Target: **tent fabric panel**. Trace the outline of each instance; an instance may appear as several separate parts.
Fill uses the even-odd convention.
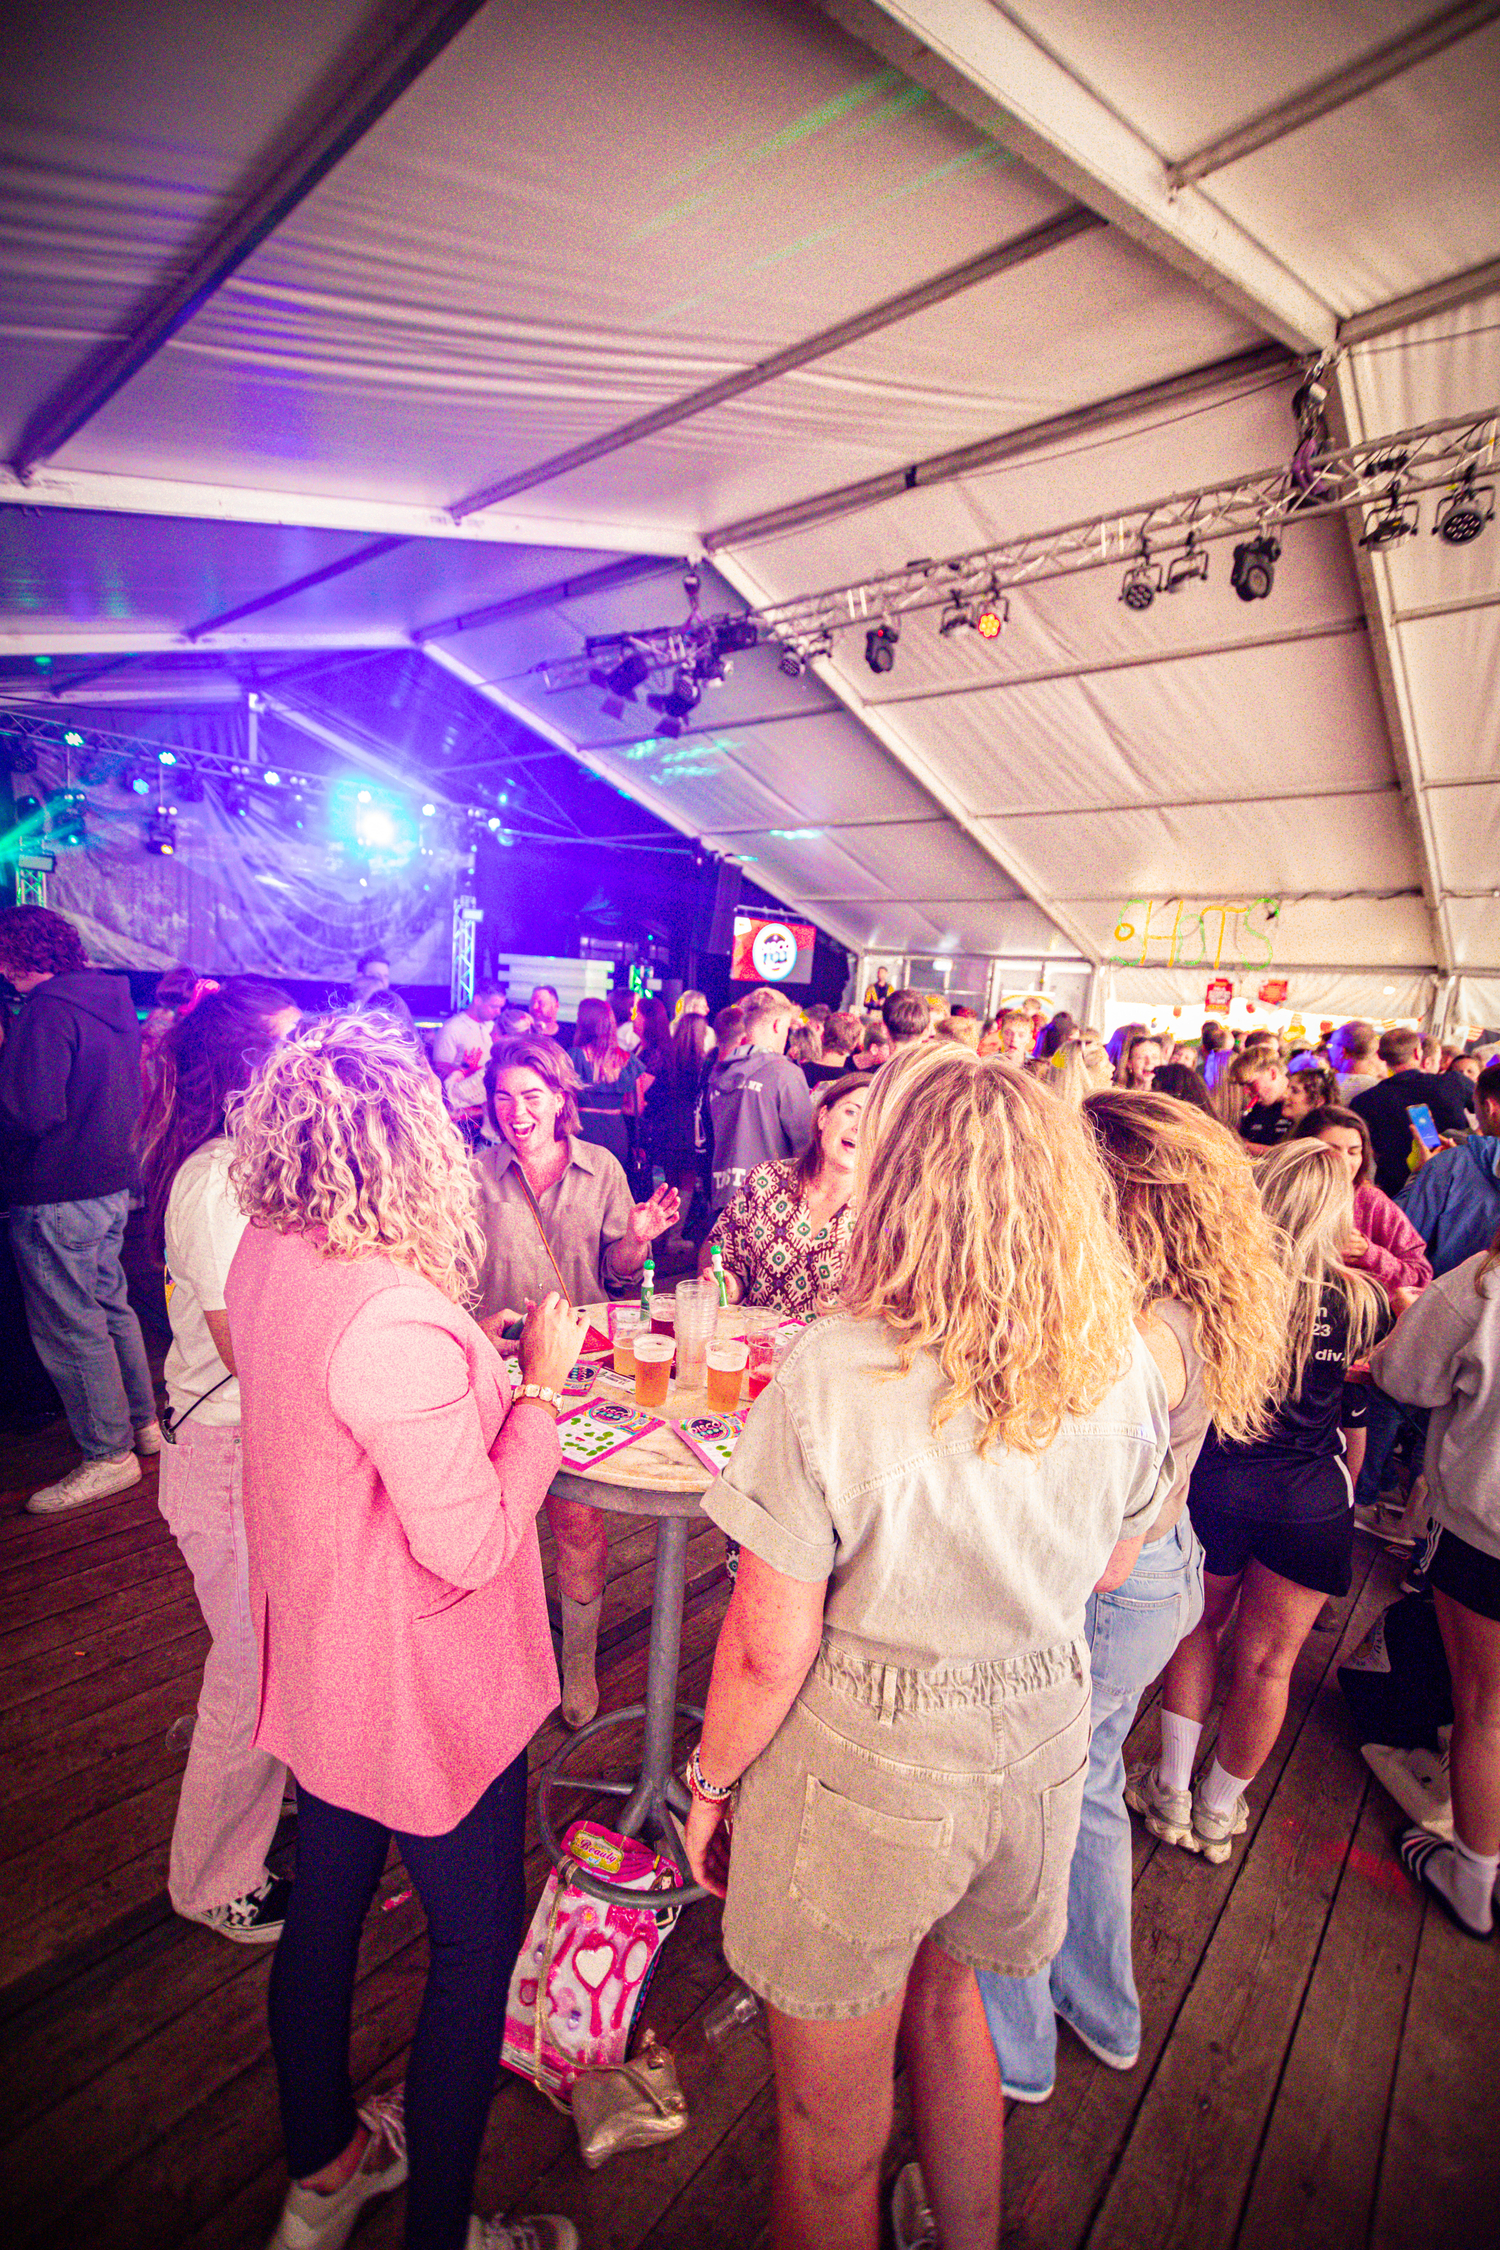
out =
[[[394,620],[405,627],[433,622],[563,582],[571,577],[621,561],[617,554],[595,549],[517,546],[443,539],[409,539],[388,553],[322,585],[276,603],[267,616],[292,637],[305,628],[324,636],[342,629],[357,631]],[[262,591],[270,592],[296,577],[294,571],[285,579],[268,578]],[[351,547],[369,543],[351,539]]]
[[[1432,976],[1379,971],[1368,974],[1334,970],[1296,973],[1288,978],[1288,998],[1277,1006],[1294,1008],[1309,1034],[1317,1037],[1326,1021],[1329,1026],[1358,1017],[1376,1020],[1425,1019],[1435,996],[1436,982]],[[1195,1039],[1204,1013],[1205,985],[1202,973],[1118,969],[1113,972],[1113,1000],[1147,1007],[1182,1006],[1180,1037]]]
[[[997,895],[990,898],[967,898],[949,901],[924,898],[912,913],[914,925],[918,915],[930,926],[931,934],[927,949],[938,954],[983,956],[1013,955],[1033,959],[1057,955],[1076,959],[1076,948],[1041,909],[1029,899]],[[905,951],[920,951],[914,928],[910,944],[903,940]]]
[[[1453,942],[1456,965],[1461,969],[1500,972],[1500,903],[1492,891],[1488,897],[1448,900],[1446,912]]]
[[[787,842],[809,845],[809,863],[823,835],[852,864],[865,872],[869,894],[908,899],[926,911],[927,901],[985,900],[1020,897],[1019,891],[992,858],[953,823],[939,816],[920,823],[845,824],[827,831],[799,830],[789,837],[738,837],[735,842],[758,854],[768,845]]]
[[[1457,980],[1454,1003],[1454,1020],[1462,1025],[1494,1032],[1500,1029],[1500,976],[1485,978],[1462,976]]]
[[[1278,808],[1261,807],[1252,826],[1232,806],[1144,808],[1094,812],[1067,826],[1029,814],[985,824],[1021,852],[1059,902],[1100,898],[1102,875],[1112,896],[1171,895],[1189,868],[1198,885],[1236,892],[1318,894],[1395,891],[1418,883],[1414,846],[1399,794],[1393,789],[1379,795],[1353,796],[1325,804],[1304,800]]]
[[[1492,781],[1465,787],[1456,786],[1429,794],[1429,811],[1436,835],[1440,871],[1445,888],[1459,894],[1480,892],[1491,897],[1500,878],[1500,789]]]
[[[1487,779],[1500,795],[1500,607],[1499,588],[1495,606],[1415,621],[1398,628],[1428,782],[1454,782]]]

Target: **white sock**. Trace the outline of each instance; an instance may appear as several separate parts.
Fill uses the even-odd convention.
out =
[[[1217,1815],[1232,1812],[1238,1799],[1247,1791],[1251,1777],[1241,1778],[1228,1773],[1215,1754],[1211,1762],[1208,1773],[1200,1785],[1199,1800],[1203,1810]]]
[[[1483,1856],[1470,1850],[1455,1833],[1451,1853],[1440,1852],[1433,1855],[1426,1868],[1427,1879],[1448,1898],[1455,1911],[1468,1927],[1479,1933],[1488,1933],[1493,1926],[1493,1896],[1497,1874],[1500,1870],[1500,1855]]]
[[[1163,1709],[1161,1716],[1161,1751],[1158,1769],[1159,1780],[1163,1787],[1183,1791],[1190,1789],[1193,1763],[1202,1730],[1202,1723]]]

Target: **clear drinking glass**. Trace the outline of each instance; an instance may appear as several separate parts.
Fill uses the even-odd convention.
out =
[[[674,1346],[671,1337],[642,1331],[633,1339],[633,1355],[636,1405],[659,1409],[666,1401]]]
[[[706,1383],[708,1408],[711,1413],[725,1414],[737,1411],[748,1355],[748,1345],[742,1338],[719,1338],[709,1343],[706,1352]]]
[[[675,1331],[677,1351],[677,1382],[682,1388],[699,1389],[704,1388],[706,1349],[716,1332],[719,1310],[717,1283],[710,1277],[679,1283],[675,1299]]]
[[[645,1317],[639,1303],[611,1303],[608,1309],[608,1327],[613,1350],[614,1373],[627,1378],[633,1376],[635,1369],[633,1349],[635,1338],[645,1328]]]

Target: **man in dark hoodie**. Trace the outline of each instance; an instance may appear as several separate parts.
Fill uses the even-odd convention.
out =
[[[0,971],[26,999],[0,1053],[0,1188],[33,1342],[60,1395],[83,1462],[27,1501],[30,1513],[58,1512],[125,1489],[141,1478],[137,1452],[156,1453],[162,1445],[152,1380],[137,1318],[128,1303],[120,1253],[135,1172],[130,1143],[141,1105],[140,1034],[126,979],[89,969],[77,932],[65,918],[38,906],[0,908]]]
[[[812,1137],[811,1096],[801,1068],[785,1055],[788,1034],[799,1011],[786,995],[763,986],[752,992],[743,1004],[743,1031],[708,1081],[707,1100],[713,1135],[712,1209],[716,1212],[727,1204],[757,1163],[797,1157],[805,1151]]]

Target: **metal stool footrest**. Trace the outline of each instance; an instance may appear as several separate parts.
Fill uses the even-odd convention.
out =
[[[691,1882],[677,1824],[686,1819],[690,1801],[687,1790],[668,1766],[661,1774],[645,1771],[634,1781],[571,1773],[567,1765],[576,1752],[608,1731],[627,1724],[640,1727],[647,1717],[647,1705],[638,1702],[592,1721],[564,1743],[537,1782],[538,1825],[543,1845],[555,1867],[567,1859],[575,1886],[604,1903],[641,1904],[643,1893],[584,1871],[564,1851],[551,1810],[551,1795],[558,1789],[627,1799],[616,1825],[621,1833],[651,1842],[676,1864],[682,1879],[677,1886],[647,1895],[662,1906],[679,1907],[711,1895],[704,1887]],[[674,1716],[701,1727],[704,1714],[700,1707],[678,1703]]]

